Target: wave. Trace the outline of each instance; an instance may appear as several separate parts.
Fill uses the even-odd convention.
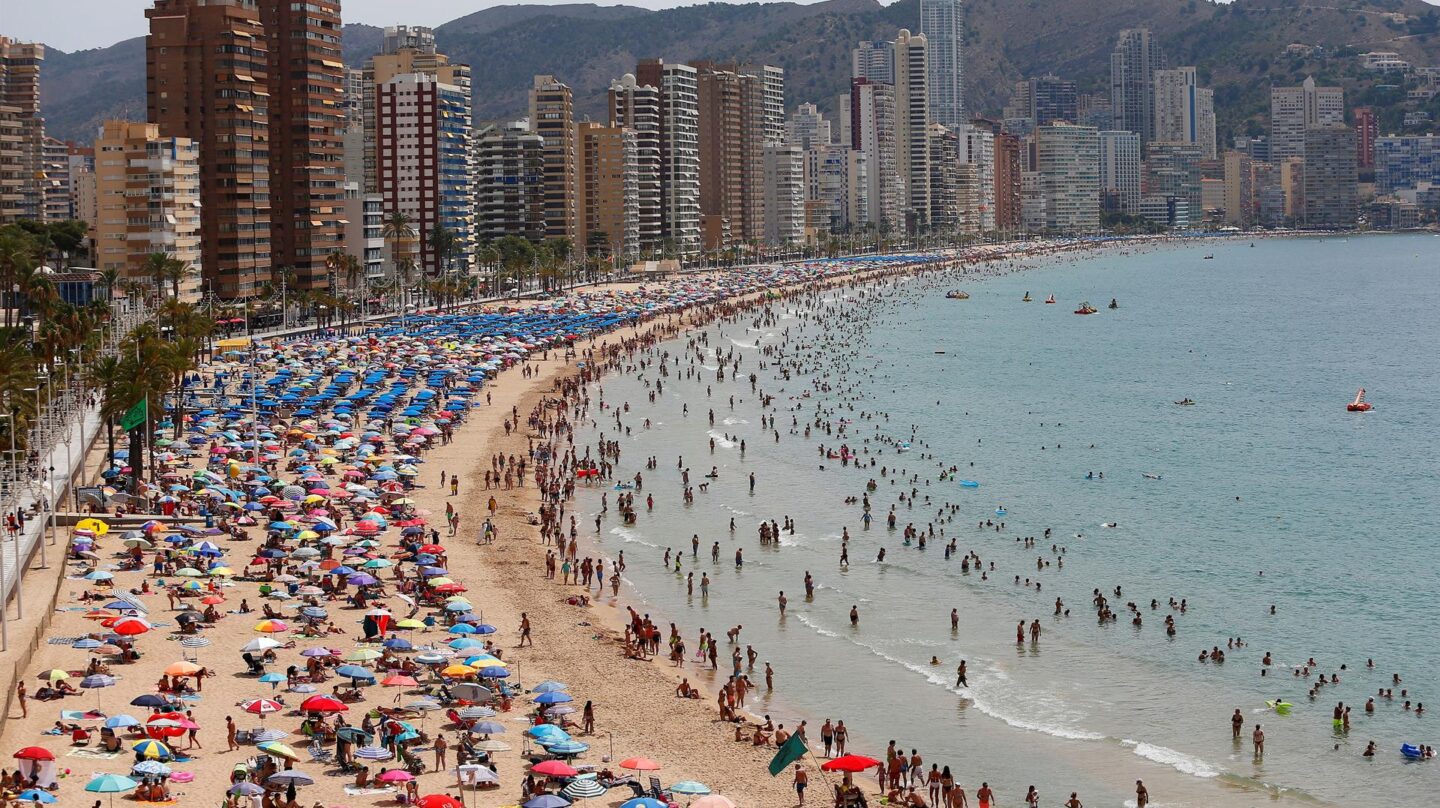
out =
[[[721,448],[730,449],[736,446],[734,442],[726,438],[722,432],[712,429],[707,432],[707,435],[715,441],[716,445]]]
[[[721,421],[724,425],[731,426],[738,424],[749,424],[748,420],[731,417],[727,417]]]
[[[1220,776],[1221,772],[1202,759],[1162,746],[1127,739],[1120,741],[1123,745],[1133,747],[1134,754],[1161,764],[1170,766],[1178,771],[1200,778],[1211,778]]]
[[[747,349],[752,349],[757,347],[757,344],[747,343],[731,338],[726,338],[736,347]]]
[[[661,549],[663,546],[642,539],[637,531],[621,526],[611,527],[609,534],[619,536],[624,542],[641,544],[641,545],[655,549]]]

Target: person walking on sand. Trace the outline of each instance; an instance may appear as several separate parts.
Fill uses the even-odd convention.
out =
[[[444,738],[442,733],[437,733],[433,748],[435,757],[437,771],[443,771],[446,767],[446,754],[448,745]]]
[[[27,689],[24,681],[20,681],[17,685],[17,691],[16,689],[18,703],[22,714],[22,718],[28,718],[27,693]]]
[[[798,805],[805,805],[804,793],[808,783],[808,774],[798,762],[794,768],[794,787],[796,791],[798,799]]]
[[[981,786],[977,791],[977,797],[979,808],[990,808],[993,806],[998,806],[994,793],[988,785],[988,782],[982,782]]]
[[[517,647],[525,647],[527,644],[533,647],[533,640],[531,636],[531,624],[529,619],[527,613],[522,612],[521,616],[520,629],[521,634],[519,643]]]
[[[226,716],[227,747],[227,751],[239,751],[239,746],[237,736],[237,728],[232,716]]]

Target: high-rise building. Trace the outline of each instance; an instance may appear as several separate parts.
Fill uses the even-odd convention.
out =
[[[817,232],[846,233],[864,226],[869,222],[869,190],[867,152],[849,147],[849,143],[829,144],[821,143],[805,152],[805,175],[807,214],[807,228]]]
[[[145,264],[152,253],[164,253],[194,271],[179,282],[179,297],[184,300],[196,300],[202,288],[202,266],[201,231],[202,205],[199,150],[189,138],[162,136],[158,124],[120,121],[105,121],[95,144],[96,217],[92,229],[98,270],[117,270],[123,279],[148,284],[157,280],[146,275]],[[173,290],[165,281],[160,288],[168,296]]]
[[[764,242],[774,246],[789,246],[801,244],[805,238],[805,152],[797,145],[772,141],[763,146]]]
[[[832,125],[814,103],[804,103],[799,105],[791,115],[786,124],[785,142],[798,146],[803,150],[809,150],[832,142]]]
[[[1139,135],[1130,131],[1107,130],[1099,132],[1101,208],[1107,212],[1133,214],[1137,211],[1141,195],[1141,157]]]
[[[468,267],[474,248],[474,196],[471,179],[471,90],[468,82],[462,85],[444,83],[433,74],[419,72],[396,75],[376,88],[376,127],[377,188],[384,201],[386,214],[406,214],[418,242],[417,268],[429,276]],[[452,236],[451,248],[446,254],[437,249],[436,233],[442,231]]]
[[[1356,136],[1357,154],[1357,170],[1369,170],[1375,168],[1375,148],[1379,133],[1378,117],[1373,107],[1367,106],[1353,108],[1353,113]]]
[[[401,74],[420,73],[432,76],[442,84],[467,87],[471,85],[470,65],[451,63],[447,55],[437,52],[433,29],[420,26],[392,26],[386,28],[383,35],[382,52],[368,59],[362,73],[361,87],[362,97],[361,102],[365,150],[365,191],[370,194],[377,191],[378,170],[376,160],[376,128],[375,115],[378,87]]]
[[[635,132],[622,126],[607,126],[592,122],[582,122],[576,125],[577,165],[577,205],[579,221],[577,248],[589,250],[593,241],[620,260],[638,256],[640,228],[637,137]]]
[[[958,158],[963,171],[960,218],[960,227],[965,232],[975,234],[993,232],[996,228],[995,135],[989,127],[966,124],[958,132]]]
[[[336,282],[350,294],[363,289],[362,283],[371,283],[382,280],[386,275],[384,225],[384,198],[379,194],[365,194],[359,181],[347,181],[345,188],[344,211],[345,225],[343,237],[346,251],[361,262],[361,279],[355,279],[345,278],[337,278]]]
[[[573,95],[571,88],[549,75],[534,76],[529,98],[529,120],[532,130],[544,139],[545,155],[545,204],[547,237],[568,238],[578,245],[579,239],[576,181],[577,165]]]
[[[1155,138],[1154,125],[1154,95],[1153,74],[1166,66],[1165,54],[1148,29],[1139,28],[1122,30],[1116,47],[1111,55],[1111,87],[1110,98],[1114,123],[1112,129],[1134,132],[1140,136],[1142,147]]]
[[[994,139],[995,169],[995,230],[1004,233],[1016,233],[1022,228],[1022,180],[1021,141],[1017,136],[1001,131],[992,130]]]
[[[850,146],[866,154],[867,208],[868,222],[883,232],[900,232],[905,224],[902,202],[905,185],[897,166],[896,142],[897,138],[895,91],[893,85],[857,78],[852,80],[850,107]]]
[[[1187,66],[1166,70],[1156,70],[1153,75],[1154,93],[1154,139],[1158,141],[1195,144],[1200,146],[1205,159],[1214,159],[1216,155],[1215,124],[1212,90],[1198,87],[1195,67]]]
[[[894,85],[896,81],[894,42],[868,40],[859,42],[858,46],[852,50],[852,62],[851,79],[862,78],[871,83]]]
[[[146,44],[148,120],[158,125],[160,136],[190,139],[199,151],[201,208],[201,265],[210,291],[224,299],[254,297],[272,277],[271,184],[271,149],[288,148],[289,136],[273,139],[270,127],[271,83],[269,73],[269,40],[255,0],[157,0],[146,13],[150,26]],[[290,84],[288,75],[279,83]]]
[[[1344,95],[1342,87],[1317,87],[1313,77],[1307,77],[1300,87],[1271,87],[1271,105],[1270,160],[1279,164],[1286,158],[1303,156],[1304,150],[1305,130],[1309,127],[1344,123]]]
[[[929,115],[931,120],[944,126],[953,133],[966,123],[964,107],[964,28],[962,0],[920,0],[920,32],[928,42],[927,82]]]
[[[917,232],[927,228],[930,208],[928,125],[929,121],[927,80],[928,72],[928,42],[924,36],[901,28],[894,43],[895,65],[896,133],[897,161],[905,186],[904,214],[907,221],[907,229]]]
[[[760,64],[744,64],[734,67],[735,72],[755,76],[759,81],[759,89],[760,97],[758,106],[759,124],[763,128],[761,143],[778,143],[784,141],[786,134],[784,79],[784,69],[777,66]]]
[[[611,127],[622,127],[633,133],[635,144],[637,211],[636,250],[643,254],[659,247],[662,237],[662,212],[661,167],[662,158],[661,133],[662,108],[659,88],[639,84],[633,74],[627,74],[611,84],[609,91],[609,123]]]
[[[1035,126],[1044,126],[1059,121],[1073,123],[1079,123],[1076,85],[1075,81],[1062,79],[1052,75],[1030,78],[1023,82],[1026,88],[1024,96],[1028,103],[1027,117],[1033,119]]]
[[[68,174],[70,182],[72,218],[79,219],[93,226],[96,216],[95,153],[93,146],[83,147],[70,143],[69,147],[68,162]]]
[[[1304,134],[1304,200],[1302,226],[1314,228],[1352,228],[1356,221],[1358,201],[1355,138],[1355,131],[1342,123],[1307,127]]]
[[[1415,190],[1422,183],[1429,183],[1434,187],[1440,188],[1440,136],[1390,136],[1378,138],[1374,150],[1374,160],[1376,193],[1388,196],[1402,190]]]
[[[1046,229],[1064,232],[1091,232],[1099,229],[1099,137],[1096,129],[1070,124],[1058,123],[1037,128],[1035,134],[1036,168],[1040,176],[1040,192],[1044,199]]]
[[[307,0],[302,4],[285,0],[257,0],[260,18],[266,36],[269,103],[271,254],[272,266],[292,269],[299,289],[329,288],[326,257],[342,246],[344,193],[343,136],[345,125],[344,67],[340,44],[341,22],[339,0]]]
[[[744,242],[750,239],[744,228],[744,165],[748,148],[742,110],[746,93],[741,75],[717,68],[711,62],[691,65],[697,69],[697,81],[700,213],[706,249],[720,249],[732,246],[728,239]]]
[[[1247,154],[1233,150],[1227,150],[1223,157],[1224,166],[1225,210],[1224,220],[1226,224],[1242,227],[1250,227],[1258,222],[1259,187],[1256,181],[1255,163]]]
[[[70,171],[70,148],[68,144],[55,138],[46,136],[43,145],[43,219],[47,221],[60,221],[75,218],[72,206],[72,189]]]
[[[40,112],[40,83],[41,63],[45,57],[45,45],[37,43],[22,43],[0,35],[0,224],[22,219],[43,219],[45,215],[46,191],[44,180],[45,145],[44,120]]]
[[[1157,141],[1150,144],[1145,159],[1141,202],[1143,214],[1147,200],[1158,198],[1169,200],[1164,207],[1167,212],[1167,219],[1156,223],[1177,227],[1186,227],[1199,223],[1203,215],[1201,173],[1202,150],[1198,144],[1161,142]]]
[[[1082,125],[1095,127],[1099,130],[1108,130],[1112,129],[1114,122],[1113,110],[1108,99],[1102,95],[1084,93],[1077,95],[1077,115],[1076,122]]]
[[[476,225],[478,238],[489,241],[512,235],[538,243],[545,238],[544,194],[544,143],[540,136],[532,132],[527,121],[514,121],[486,127],[476,139]]]
[[[939,123],[932,123],[929,128],[928,137],[930,174],[929,178],[930,206],[927,217],[931,231],[938,233],[953,233],[958,229],[962,214],[960,192],[960,147],[958,135]]]
[[[699,252],[702,245],[700,218],[700,180],[698,76],[695,68],[682,64],[668,64],[659,59],[644,59],[639,62],[635,75],[638,83],[657,87],[660,95],[660,145],[661,235],[669,253],[676,256],[688,256]]]

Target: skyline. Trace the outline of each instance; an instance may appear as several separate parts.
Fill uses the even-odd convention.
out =
[[[148,32],[143,11],[153,5],[152,0],[64,0],[64,4],[79,13],[56,16],[51,7],[41,4],[17,4],[7,7],[3,33],[20,41],[36,41],[66,52],[106,47]],[[342,0],[342,12],[347,23],[382,26],[403,24],[433,27],[488,8],[510,5],[572,5],[564,0],[409,0],[402,7],[390,0]],[[702,4],[709,0],[584,0],[589,3],[602,6],[634,6],[656,10]],[[763,2],[791,2],[802,5],[811,5],[824,0],[759,0]],[[734,4],[754,0],[717,0]],[[896,0],[877,0],[884,6]]]

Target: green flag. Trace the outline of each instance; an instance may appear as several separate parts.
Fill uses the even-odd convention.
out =
[[[769,773],[774,777],[786,770],[789,765],[802,758],[808,750],[803,740],[798,734],[794,734],[779,748],[769,765]]]
[[[147,414],[147,401],[143,399],[125,413],[120,422],[122,430],[128,432],[144,424]]]

